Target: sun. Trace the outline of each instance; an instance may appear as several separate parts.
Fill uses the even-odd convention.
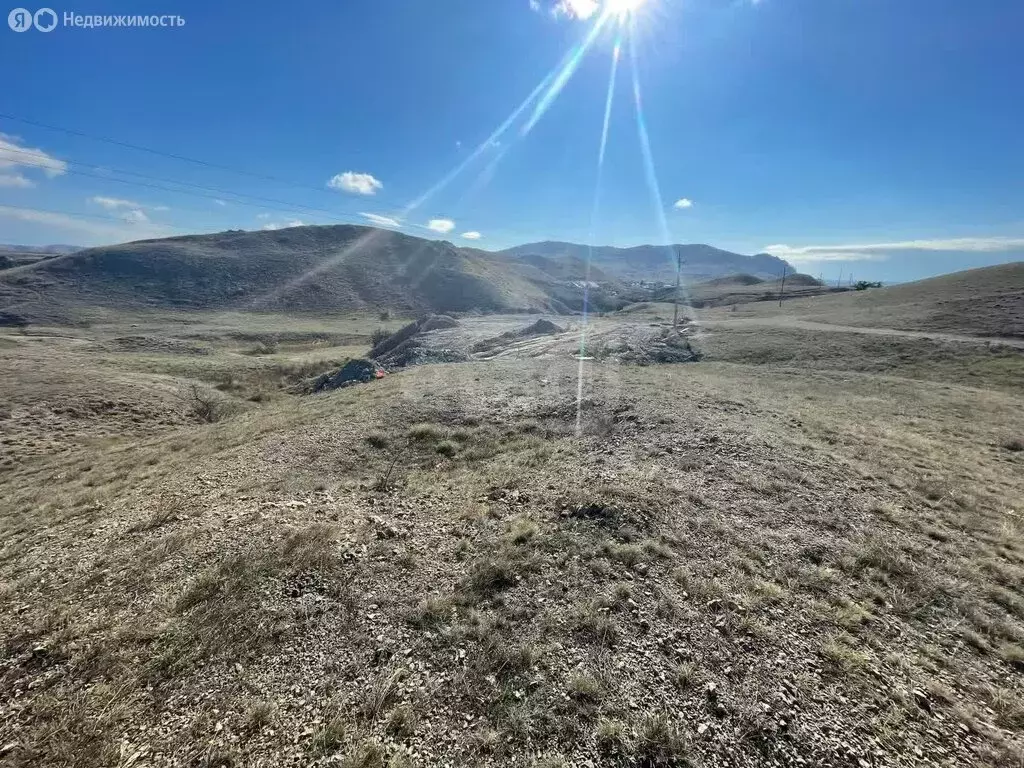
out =
[[[607,13],[617,16],[620,19],[624,19],[636,11],[643,4],[644,0],[605,0],[605,8]]]

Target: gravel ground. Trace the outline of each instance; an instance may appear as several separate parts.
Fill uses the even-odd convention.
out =
[[[1015,765],[1021,758],[1024,609],[1016,590],[1024,570],[1024,548],[1016,512],[1024,503],[1020,457],[992,440],[995,429],[1024,432],[1019,396],[982,390],[823,372],[805,375],[722,365],[631,367],[588,360],[579,397],[574,331],[514,346],[515,359],[410,368],[377,382],[316,397],[290,399],[213,424],[27,466],[7,476],[1,565],[0,764],[14,766],[555,766],[805,766]],[[526,324],[522,318],[463,321],[458,338],[468,345]],[[598,318],[592,335],[646,332],[644,324],[607,326]]]

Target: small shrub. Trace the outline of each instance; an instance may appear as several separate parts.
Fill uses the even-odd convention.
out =
[[[416,721],[416,716],[412,709],[407,705],[401,705],[394,708],[390,713],[385,723],[385,731],[390,735],[396,738],[407,738],[413,735],[415,731]]]
[[[590,605],[579,611],[576,617],[576,630],[587,639],[599,645],[609,647],[613,646],[617,643],[619,635],[619,629],[617,624],[610,616],[603,612],[595,605]]]
[[[1002,444],[1003,449],[1012,452],[1024,452],[1024,439],[1018,438],[1006,439]]]
[[[518,644],[510,642],[508,638],[495,633],[487,637],[482,644],[480,656],[476,660],[477,667],[485,673],[494,675],[498,679],[507,679],[523,673],[533,667],[538,661],[540,654],[537,648],[530,644]]]
[[[370,741],[357,746],[341,763],[342,768],[386,768],[386,755],[382,746],[376,742]]]
[[[585,673],[575,673],[569,678],[568,690],[569,696],[574,700],[581,703],[594,704],[598,703],[601,699],[603,695],[602,687],[599,681],[592,675]]]
[[[477,595],[487,597],[512,587],[516,582],[514,569],[509,561],[502,559],[484,558],[474,562],[469,569],[464,585],[468,590]]]
[[[1019,645],[1012,643],[1005,643],[999,647],[999,656],[1011,666],[1019,671],[1024,671],[1024,649]]]
[[[612,588],[606,596],[601,601],[601,607],[606,607],[612,610],[622,609],[633,596],[633,589],[631,585],[625,582],[618,582]]]
[[[687,743],[681,731],[666,714],[655,714],[647,717],[640,727],[635,750],[639,765],[657,767],[687,765]]]
[[[609,559],[620,563],[628,567],[633,567],[645,560],[645,553],[644,548],[636,544],[626,544],[612,543],[606,545],[604,549],[605,553]]]
[[[965,643],[975,649],[979,654],[984,655],[988,654],[991,650],[989,643],[983,635],[969,628],[963,628],[960,633]]]
[[[333,754],[344,744],[347,733],[347,724],[341,717],[334,717],[322,728],[314,734],[312,745],[314,752],[321,755]]]
[[[524,544],[530,541],[537,535],[539,528],[535,522],[527,518],[518,518],[511,523],[509,537],[513,544]]]
[[[675,665],[672,671],[672,681],[676,687],[682,690],[688,688],[694,683],[696,676],[696,666],[692,663],[685,662]]]
[[[367,444],[376,449],[384,449],[388,447],[389,443],[388,439],[385,435],[377,433],[368,435],[365,439]]]
[[[845,629],[852,630],[867,624],[874,618],[870,612],[857,602],[849,601],[835,609],[835,622]]]
[[[452,613],[452,606],[449,600],[438,597],[431,596],[421,600],[406,616],[407,621],[415,627],[423,629],[436,627],[446,622]]]
[[[276,340],[272,338],[260,340],[250,353],[250,354],[258,356],[265,355],[275,355],[279,350],[278,344]]]
[[[666,543],[653,539],[646,539],[642,544],[643,551],[650,559],[671,559],[674,554],[671,548]]]
[[[500,743],[501,739],[500,733],[492,728],[484,727],[470,735],[469,742],[472,749],[478,753],[484,755],[490,754],[496,750]]]
[[[845,673],[851,673],[863,667],[868,662],[868,657],[863,653],[853,648],[839,638],[831,638],[824,642],[821,648],[821,655]]]
[[[407,433],[408,437],[412,440],[422,442],[433,442],[441,440],[445,436],[445,432],[439,425],[433,424],[422,423],[412,426]]]
[[[359,713],[370,722],[377,720],[388,707],[393,703],[398,691],[398,683],[404,675],[404,671],[399,669],[392,672],[389,676],[379,679],[367,692]]]
[[[621,721],[609,719],[602,719],[598,724],[595,734],[596,745],[601,754],[610,758],[623,758],[629,751],[629,739],[625,726]]]
[[[189,416],[202,422],[209,423],[217,422],[226,415],[227,410],[223,401],[194,382],[178,394],[178,399],[182,401],[186,408]]]
[[[374,330],[370,335],[371,347],[375,347],[387,339],[392,335],[388,329],[381,327]]]
[[[271,702],[265,701],[255,701],[247,709],[245,715],[245,729],[252,732],[257,731],[270,724],[274,719],[276,711],[275,705]]]
[[[438,454],[450,458],[458,454],[458,445],[454,442],[446,439],[438,444],[435,449]]]

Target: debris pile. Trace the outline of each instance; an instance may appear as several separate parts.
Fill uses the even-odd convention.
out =
[[[349,386],[360,383],[366,383],[385,376],[386,372],[379,364],[372,360],[363,358],[356,358],[349,361],[336,372],[322,375],[315,381],[312,387],[313,392],[328,391]]]
[[[666,329],[661,334],[635,341],[627,345],[618,356],[622,362],[640,365],[698,362],[701,358],[700,351],[692,346],[686,332],[673,329]]]
[[[388,371],[414,364],[421,364],[435,362],[460,362],[466,360],[466,356],[454,350],[430,349],[423,344],[421,336],[428,332],[456,327],[459,321],[447,315],[430,315],[407,325],[375,346],[370,352],[370,356]]]
[[[472,348],[473,353],[484,353],[518,340],[534,336],[562,334],[566,329],[559,326],[549,320],[541,318],[525,328],[508,331],[498,336],[478,342]]]

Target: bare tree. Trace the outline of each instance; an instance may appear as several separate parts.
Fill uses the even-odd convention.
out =
[[[189,415],[203,422],[210,423],[218,421],[224,413],[220,400],[211,393],[205,390],[198,383],[192,383],[177,395],[188,409]]]

